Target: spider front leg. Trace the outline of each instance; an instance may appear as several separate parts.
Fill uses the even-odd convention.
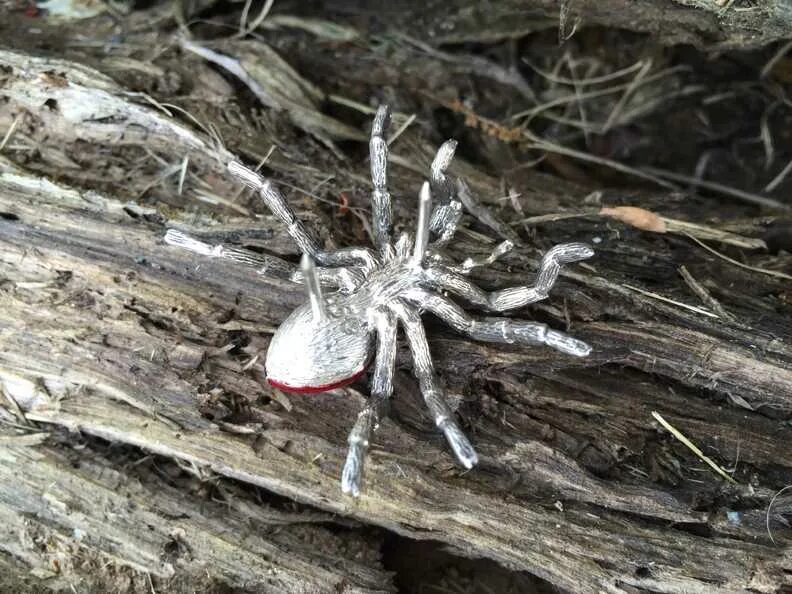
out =
[[[208,244],[175,229],[169,229],[163,239],[166,243],[206,257],[228,260],[254,269],[258,275],[296,282],[303,282],[302,272],[297,268],[289,263],[277,257],[265,254],[260,254],[249,250],[221,244]],[[345,268],[318,268],[317,273],[320,283],[339,288],[346,292],[353,292],[364,280],[356,270]]]
[[[349,447],[342,475],[342,491],[356,497],[359,495],[363,468],[371,434],[385,415],[389,399],[393,390],[393,377],[397,344],[396,340],[397,325],[393,315],[386,311],[376,313],[378,343],[369,403],[358,415],[356,422],[348,438]]]
[[[208,244],[175,229],[169,229],[164,236],[165,243],[206,257],[223,259],[232,261],[254,269],[260,274],[289,280],[294,272],[294,267],[282,259],[272,256],[221,244]]]
[[[587,356],[591,351],[591,347],[586,343],[566,334],[552,329],[542,323],[499,317],[475,318],[471,316],[450,299],[423,289],[411,289],[403,297],[424,310],[431,312],[457,331],[479,341],[510,344],[545,345],[570,355],[581,357]]]
[[[582,243],[568,243],[554,246],[543,257],[534,286],[519,286],[492,292],[487,292],[478,287],[466,278],[450,269],[441,267],[428,267],[425,272],[427,281],[434,287],[451,292],[477,305],[496,311],[505,311],[521,307],[545,299],[556,281],[562,265],[591,257],[594,253],[591,247]]]
[[[373,231],[375,243],[381,250],[385,250],[390,245],[392,226],[392,208],[391,197],[387,189],[388,146],[385,137],[390,121],[390,111],[387,105],[381,105],[377,110],[372,127],[369,145],[371,174],[373,189],[372,193]]]
[[[326,266],[340,266],[354,264],[361,265],[367,274],[379,266],[378,259],[371,250],[364,248],[345,248],[337,250],[326,251],[321,249],[316,239],[308,230],[302,221],[298,219],[292,209],[272,182],[238,162],[228,163],[228,171],[243,183],[257,192],[271,211],[287,228],[288,232],[302,252],[309,254],[320,264]]]
[[[413,307],[403,302],[397,301],[389,306],[403,325],[413,358],[414,372],[419,384],[425,402],[436,424],[444,433],[449,444],[460,463],[468,469],[472,468],[478,461],[478,456],[473,447],[454,419],[453,413],[446,401],[442,390],[437,380],[434,369],[424,328],[419,316]]]

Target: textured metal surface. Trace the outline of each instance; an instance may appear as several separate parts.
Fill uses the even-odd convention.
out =
[[[373,216],[372,224],[375,243],[380,248],[389,244],[391,239],[392,217],[392,210],[391,197],[387,189],[387,174],[388,146],[385,138],[390,122],[390,109],[385,105],[381,105],[378,109],[373,122],[370,141],[370,166],[373,189],[372,194],[372,206]]]
[[[406,305],[403,301],[399,300],[391,306],[405,329],[413,360],[414,373],[419,383],[424,400],[435,423],[444,433],[449,444],[462,465],[469,469],[473,467],[478,461],[478,457],[473,447],[456,422],[453,413],[447,403],[435,373],[424,328],[419,316],[415,309]]]
[[[287,317],[273,337],[266,358],[267,377],[281,385],[290,387],[298,391],[307,387],[338,384],[362,371],[370,358],[372,333],[365,319],[347,316],[347,312],[328,303],[326,318],[315,320],[310,303],[306,303]]]
[[[454,183],[452,178],[446,174],[447,170],[450,165],[456,151],[457,143],[455,140],[448,140],[440,146],[432,163],[430,169],[430,178],[431,190],[440,206],[447,205],[454,196]]]
[[[220,244],[208,244],[175,229],[169,229],[163,239],[166,243],[207,257],[225,259],[233,261],[255,269],[258,274],[272,276],[276,276],[280,278],[290,278],[294,272],[293,267],[280,258]]]
[[[378,339],[376,361],[371,386],[371,393],[369,403],[359,414],[348,439],[349,448],[342,474],[342,490],[355,496],[359,496],[362,476],[362,470],[372,431],[379,425],[380,419],[384,417],[387,411],[388,401],[393,391],[393,377],[397,344],[397,325],[394,315],[387,310],[380,310],[375,314]]]
[[[521,307],[545,299],[557,279],[562,264],[579,261],[591,257],[594,253],[590,247],[581,243],[569,243],[555,246],[544,255],[534,285],[513,287],[488,293],[478,287],[462,275],[450,269],[438,266],[428,268],[426,274],[427,281],[437,289],[449,291],[479,306],[495,311],[505,311]]]
[[[448,292],[489,311],[507,311],[544,299],[556,281],[562,265],[592,257],[594,251],[582,242],[557,245],[544,255],[533,285],[522,285],[491,292],[480,289],[465,276],[472,268],[488,265],[512,248],[510,240],[499,244],[488,258],[457,263],[446,261],[438,247],[452,238],[461,219],[461,202],[456,195],[463,182],[447,174],[457,143],[449,140],[440,147],[419,194],[419,217],[414,241],[405,233],[392,243],[392,208],[387,186],[387,144],[385,139],[390,113],[384,105],[377,110],[370,139],[374,239],[380,255],[367,248],[347,248],[331,251],[320,250],[315,240],[270,181],[236,162],[229,163],[229,171],[257,192],[286,227],[304,254],[301,270],[283,269],[280,263],[236,248],[208,245],[175,231],[168,231],[166,242],[211,257],[220,257],[256,267],[261,274],[278,273],[306,285],[309,301],[285,319],[274,335],[266,359],[267,378],[273,385],[291,391],[314,392],[342,385],[361,375],[372,358],[376,359],[370,401],[358,416],[349,436],[349,449],[342,476],[342,491],[357,496],[360,492],[364,462],[371,435],[385,414],[393,386],[397,325],[403,326],[413,359],[413,368],[428,410],[461,464],[470,469],[479,461],[475,450],[458,425],[436,376],[420,314],[428,310],[459,332],[478,340],[510,344],[545,345],[574,356],[587,356],[592,348],[583,342],[540,323],[500,317],[473,317],[444,294]],[[322,286],[330,285],[340,289],[324,296]],[[438,207],[431,211],[432,197],[438,198]]]

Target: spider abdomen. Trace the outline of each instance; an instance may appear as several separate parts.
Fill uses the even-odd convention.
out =
[[[305,304],[294,311],[276,331],[269,348],[265,365],[269,383],[281,390],[304,393],[317,393],[327,391],[350,383],[364,373],[371,357],[372,345],[371,331],[363,320],[348,316],[330,315],[320,320],[314,318],[309,304]]]

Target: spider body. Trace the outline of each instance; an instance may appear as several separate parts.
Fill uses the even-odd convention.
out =
[[[280,325],[272,339],[265,364],[267,379],[271,385],[289,392],[318,393],[347,385],[362,375],[371,362],[374,349],[377,319],[370,313],[387,311],[390,304],[409,294],[410,289],[419,288],[431,289],[431,283],[423,267],[412,260],[406,248],[411,242],[409,235],[404,234],[395,249],[387,250],[372,268],[361,273],[357,282],[348,284],[345,291],[322,297],[324,311],[314,316],[314,306],[310,301],[297,309]]]
[[[309,300],[285,319],[272,338],[265,363],[268,381],[276,388],[294,392],[317,393],[345,385],[361,376],[373,361],[370,402],[359,414],[348,439],[349,448],[341,480],[343,492],[359,495],[364,461],[371,434],[385,414],[392,392],[398,326],[402,326],[411,351],[415,375],[428,410],[459,461],[468,469],[477,463],[479,457],[457,423],[435,374],[421,317],[428,311],[457,331],[477,340],[509,344],[546,345],[574,356],[586,356],[591,348],[581,341],[536,322],[500,317],[479,317],[470,315],[448,295],[458,297],[478,308],[502,313],[546,298],[563,265],[590,257],[594,253],[585,243],[558,244],[545,254],[533,285],[523,285],[492,292],[483,291],[469,280],[466,274],[475,267],[489,264],[512,247],[508,241],[499,245],[489,258],[479,261],[469,259],[461,264],[449,262],[439,249],[453,237],[463,209],[456,196],[468,190],[465,183],[446,174],[456,146],[454,140],[442,144],[432,164],[429,179],[420,190],[418,224],[414,238],[405,232],[392,242],[391,199],[387,189],[387,145],[384,138],[389,119],[388,107],[380,106],[374,121],[370,144],[372,181],[373,233],[377,251],[366,248],[348,248],[331,251],[322,250],[271,182],[236,162],[229,163],[229,171],[241,181],[256,190],[272,212],[281,219],[304,254],[297,271],[281,260],[228,246],[205,244],[173,229],[166,234],[166,242],[211,257],[224,258],[255,267],[259,273],[284,277],[305,284]],[[439,199],[433,211],[432,198]]]

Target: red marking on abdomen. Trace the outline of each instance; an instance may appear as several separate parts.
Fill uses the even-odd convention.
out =
[[[267,380],[270,385],[276,388],[284,391],[293,393],[314,394],[320,393],[328,391],[351,384],[353,382],[363,375],[365,371],[365,367],[360,371],[349,377],[333,383],[316,386],[294,386],[286,384],[272,378],[268,377]]]

